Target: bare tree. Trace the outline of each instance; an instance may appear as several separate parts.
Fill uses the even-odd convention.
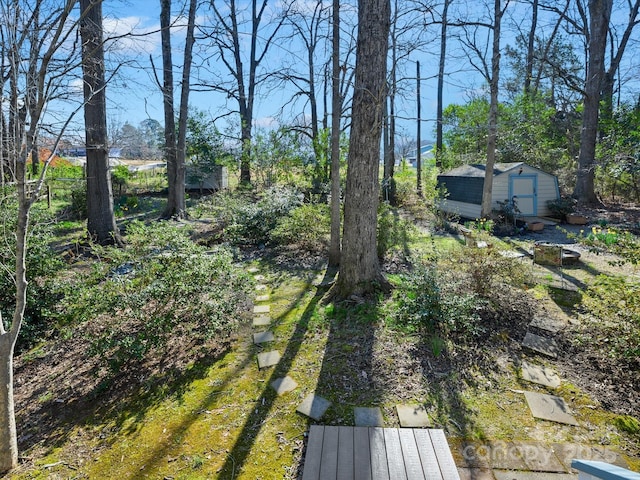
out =
[[[80,0],[81,17],[80,24],[80,34],[82,42],[82,56],[83,86],[85,102],[84,110],[85,122],[87,168],[87,209],[88,219],[87,228],[90,236],[100,244],[121,243],[113,209],[113,197],[109,167],[109,151],[106,118],[106,86],[103,35],[102,3],[91,0]]]
[[[358,0],[358,30],[354,92],[352,108],[352,118],[344,212],[343,240],[339,274],[337,281],[328,293],[329,297],[345,298],[353,294],[365,294],[381,287],[388,287],[388,283],[381,273],[376,249],[377,219],[377,209],[379,201],[379,170],[383,104],[386,97],[386,70],[388,38],[390,25],[390,0]]]
[[[605,74],[605,68],[604,64],[608,30],[612,9],[613,0],[589,0],[588,6],[589,12],[589,29],[587,73],[584,92],[582,125],[576,184],[573,194],[581,204],[595,204],[599,203],[594,187],[595,169],[595,154],[597,139],[601,91]]]
[[[437,96],[436,131],[436,166],[440,168],[442,166],[443,136],[443,96],[445,72],[447,48],[448,22],[448,15],[449,7],[454,0],[444,0],[441,17],[440,51],[438,67]]]
[[[27,6],[18,0],[2,0],[0,4],[0,36],[4,53],[1,72],[3,99],[5,79],[10,86],[9,101],[9,123],[14,128],[2,129],[1,158],[6,160],[16,184],[16,192],[18,208],[15,236],[16,251],[14,277],[16,287],[14,312],[11,320],[0,319],[0,474],[17,467],[18,460],[17,430],[15,420],[13,382],[13,354],[23,321],[26,304],[27,281],[26,260],[30,210],[39,195],[50,158],[46,160],[36,187],[32,193],[27,192],[26,185],[27,156],[32,151],[34,139],[37,135],[45,105],[57,88],[51,77],[53,71],[63,64],[65,69],[78,66],[74,59],[74,52],[64,50],[67,39],[73,30],[70,26],[69,17],[77,1],[69,0],[60,5],[44,7],[44,0]],[[41,36],[29,36],[37,24]],[[59,69],[53,77],[59,82],[61,78]],[[4,127],[4,104],[0,116]],[[35,40],[37,48],[30,44]]]
[[[263,79],[258,70],[287,16],[287,9],[270,23],[270,30],[265,32],[265,24],[270,21],[264,17],[269,4],[268,0],[250,0],[250,17],[245,20],[243,9],[237,5],[236,0],[228,0],[222,5],[214,1],[209,2],[214,13],[215,26],[209,36],[217,51],[217,56],[232,79],[230,83],[219,76],[214,82],[204,82],[204,86],[224,93],[237,101],[241,133],[240,138],[241,142],[240,183],[248,186],[251,182],[250,155],[255,100],[257,87]],[[244,38],[246,34],[250,45],[248,55],[244,48],[245,43]]]
[[[181,218],[186,214],[185,185],[186,139],[192,60],[192,53],[195,40],[195,18],[197,6],[197,0],[189,0],[186,38],[184,52],[177,136],[175,122],[173,64],[171,42],[171,0],[161,0],[161,35],[163,66],[163,80],[161,87],[163,98],[165,125],[164,129],[165,147],[169,188],[167,204],[162,216],[164,218]]]
[[[331,171],[330,175],[331,185],[331,222],[329,255],[328,262],[330,267],[336,267],[340,264],[341,248],[340,228],[341,224],[341,198],[340,175],[340,125],[342,106],[342,98],[340,90],[340,0],[333,0],[332,9],[332,84],[331,151]]]

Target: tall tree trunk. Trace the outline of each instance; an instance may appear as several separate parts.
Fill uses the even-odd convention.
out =
[[[167,204],[163,217],[171,217],[175,213],[172,207],[178,203],[176,196],[176,183],[178,176],[177,168],[178,164],[176,131],[175,120],[173,66],[172,60],[171,39],[171,0],[161,0],[161,9],[160,16],[163,74],[162,92],[163,96],[164,122],[164,135],[165,157],[167,164],[167,175],[169,186]]]
[[[448,16],[448,9],[453,0],[444,0],[442,18],[440,41],[440,51],[437,86],[436,141],[436,168],[442,168],[443,139],[443,94],[444,80],[446,61],[446,56]]]
[[[83,81],[85,104],[84,111],[86,136],[88,233],[100,244],[121,243],[113,209],[113,198],[108,159],[109,150],[107,136],[104,49],[103,44],[102,3],[89,0],[80,0],[81,13],[80,30],[82,42],[82,55]]]
[[[353,294],[364,294],[388,285],[381,272],[376,250],[377,214],[379,199],[379,169],[383,103],[386,97],[386,69],[387,51],[390,22],[390,0],[358,0],[358,31],[354,89],[352,105],[352,118],[344,214],[343,245],[338,279],[329,293],[330,297],[345,298]]]
[[[340,88],[340,0],[333,0],[332,9],[332,18],[333,22],[332,31],[332,105],[331,128],[331,169],[330,173],[331,187],[331,222],[329,256],[328,261],[330,267],[336,267],[340,264],[341,248],[340,228],[341,224],[341,197],[340,174],[340,125],[342,102]]]
[[[634,0],[633,4],[629,4],[630,8],[628,23],[618,45],[617,49],[610,59],[610,64],[604,75],[601,90],[601,100],[602,106],[601,117],[608,125],[613,119],[613,111],[615,83],[615,79],[623,56],[630,39],[633,29],[639,24],[638,16],[640,9],[640,0]]]
[[[194,32],[197,0],[190,0],[183,63],[177,139],[175,131],[175,111],[173,101],[173,80],[170,33],[171,9],[170,1],[162,0],[161,9],[162,43],[164,79],[163,91],[165,99],[165,126],[169,115],[173,119],[168,123],[172,130],[172,134],[165,129],[165,143],[174,142],[167,152],[171,151],[171,156],[167,155],[169,189],[167,204],[162,216],[166,218],[183,218],[186,214],[185,176],[186,160],[186,136],[188,116],[188,106],[190,91],[190,81],[192,61],[192,52],[195,41]],[[169,159],[171,159],[171,168],[169,168]],[[167,69],[172,69],[168,73]]]
[[[420,198],[422,195],[422,166],[421,145],[422,141],[421,136],[421,91],[420,86],[421,84],[420,63],[416,61],[416,87],[417,109],[417,123],[416,146],[416,175],[417,179],[416,188],[416,193]]]
[[[483,187],[481,210],[481,216],[486,217],[490,215],[492,208],[492,199],[493,173],[496,155],[498,111],[499,75],[500,71],[500,46],[501,24],[503,12],[501,8],[501,0],[495,0],[494,9],[494,17],[492,51],[492,59],[491,63],[492,67],[490,85],[490,102],[488,124],[487,157]]]
[[[18,199],[18,218],[16,230],[16,252],[15,269],[16,303],[10,328],[6,330],[0,315],[0,474],[8,471],[16,467],[18,463],[17,431],[15,419],[13,381],[13,356],[15,345],[22,325],[26,303],[27,282],[26,275],[26,253],[27,245],[26,241],[29,222],[29,213],[30,205],[25,189],[26,167],[26,153],[31,147],[22,147],[16,166],[17,191]]]
[[[529,96],[531,93],[531,85],[533,74],[533,67],[535,43],[535,37],[537,25],[538,11],[538,0],[533,0],[532,7],[532,21],[528,37],[526,62],[525,67],[524,92],[525,96]]]
[[[583,114],[581,131],[576,184],[573,194],[580,204],[598,204],[599,200],[596,195],[594,182],[595,176],[595,155],[598,127],[601,92],[605,71],[604,63],[607,35],[612,8],[612,0],[589,0],[590,28],[587,74],[583,103]]]

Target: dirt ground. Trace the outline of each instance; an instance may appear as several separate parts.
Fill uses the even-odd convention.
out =
[[[623,366],[574,342],[579,320],[571,310],[524,295],[517,306],[509,305],[497,291],[494,301],[509,312],[508,319],[486,316],[487,332],[473,345],[467,344],[444,355],[434,355],[433,346],[417,338],[402,338],[383,328],[376,337],[366,336],[356,330],[344,330],[324,354],[346,359],[345,368],[358,376],[332,376],[333,388],[351,392],[360,388],[370,396],[372,392],[391,392],[398,398],[431,397],[437,391],[438,401],[459,405],[461,392],[470,386],[487,390],[498,386],[500,373],[513,372],[522,356],[521,342],[533,316],[540,313],[563,316],[568,326],[554,336],[561,349],[558,358],[549,362],[564,379],[588,395],[594,404],[617,414],[628,414],[640,419],[640,362],[636,359]],[[40,348],[16,359],[16,407],[20,429],[20,451],[28,451],[29,460],[43,455],[54,446],[70,441],[74,425],[108,413],[125,397],[144,396],[154,388],[146,382],[158,371],[170,372],[167,382],[182,389],[186,381],[180,378],[184,365],[193,361],[189,348],[177,344],[168,360],[158,359],[136,371],[124,372],[107,382],[95,359],[89,357],[82,342],[72,336],[52,340]],[[282,269],[324,269],[324,255],[302,255],[294,250],[283,250],[276,253],[257,249],[246,252],[247,260],[271,255],[270,261]],[[595,209],[582,212],[593,222],[601,221],[612,227],[640,228],[640,207],[621,206],[603,210]],[[525,232],[518,240],[529,246],[536,241],[571,244],[566,232],[576,233],[589,227],[559,225],[559,228],[547,227],[540,233]],[[583,268],[604,272],[611,271],[607,256],[594,254],[578,246],[574,246],[581,254],[581,263],[568,269],[579,280]],[[460,435],[470,434],[463,415],[459,413],[445,420],[446,412],[437,413],[448,424],[443,426]],[[234,339],[207,346],[215,355],[207,354],[210,362],[231,345]],[[640,456],[640,440],[626,446],[630,455]],[[370,354],[345,356],[344,352],[350,351],[345,344]],[[590,442],[606,444],[607,438],[595,438],[587,432],[584,437]],[[496,348],[496,332],[500,332],[501,340]],[[637,275],[637,271],[629,269],[628,274]],[[393,270],[403,268],[394,263]],[[88,460],[94,452],[86,452]],[[203,346],[192,346],[197,350]]]

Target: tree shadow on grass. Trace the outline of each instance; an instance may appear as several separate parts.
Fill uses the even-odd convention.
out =
[[[318,289],[314,297],[310,300],[300,318],[297,322],[294,331],[291,335],[279,362],[265,382],[259,397],[262,401],[249,414],[233,447],[228,454],[224,464],[219,471],[219,477],[233,479],[245,464],[259,433],[274,407],[277,394],[270,385],[274,380],[286,376],[291,369],[294,361],[299,352],[310,322],[324,294],[324,289]],[[326,271],[322,283],[326,283],[336,272]]]

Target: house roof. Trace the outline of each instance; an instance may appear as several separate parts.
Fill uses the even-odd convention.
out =
[[[482,164],[467,164],[446,172],[438,176],[453,177],[484,177],[486,165]],[[494,176],[499,175],[518,168],[525,164],[522,162],[512,162],[508,163],[495,163],[493,171]]]

